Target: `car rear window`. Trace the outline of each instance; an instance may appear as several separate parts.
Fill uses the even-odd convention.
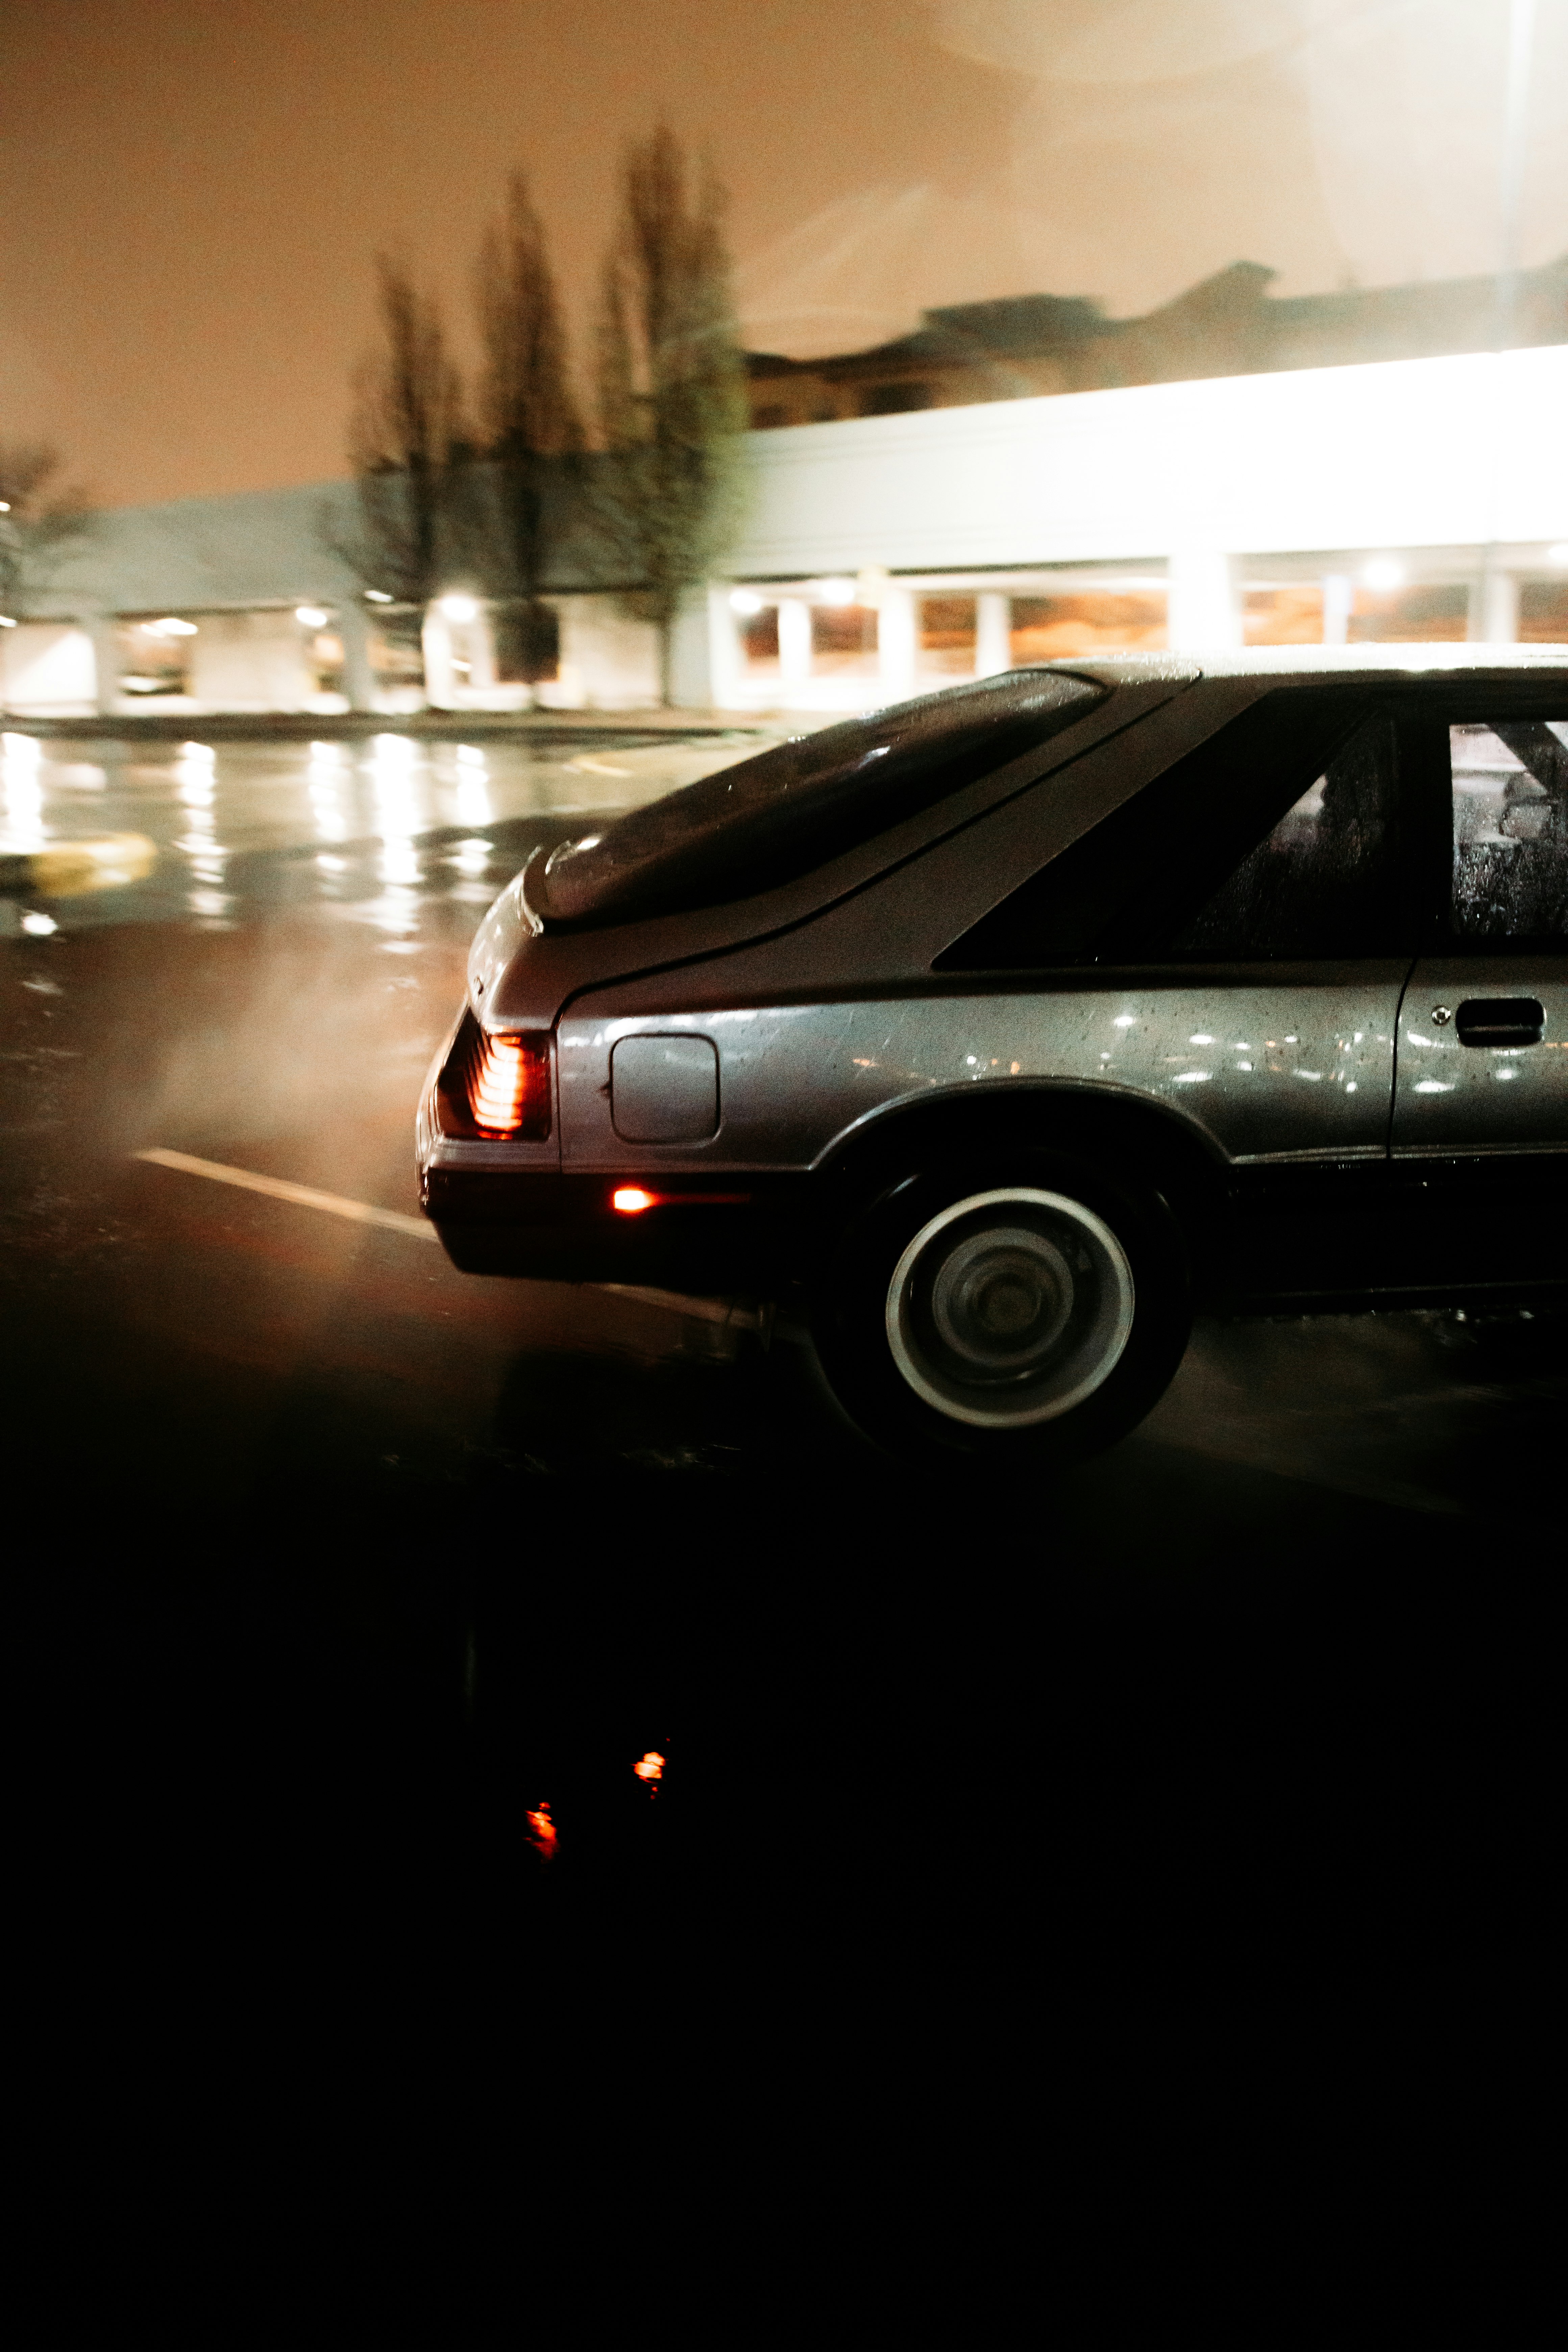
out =
[[[561,846],[527,887],[530,905],[548,921],[593,925],[711,905],[781,886],[1043,744],[1104,698],[1107,688],[1070,674],[1043,671],[1006,674],[836,724],[723,769],[614,823],[600,834]]]

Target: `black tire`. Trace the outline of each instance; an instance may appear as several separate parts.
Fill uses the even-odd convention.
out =
[[[887,1184],[848,1218],[825,1251],[813,1285],[812,1331],[824,1372],[843,1410],[868,1437],[894,1452],[929,1461],[933,1453],[1037,1468],[1082,1459],[1113,1444],[1141,1422],[1171,1382],[1191,1337],[1193,1286],[1183,1233],[1162,1193],[1084,1158],[1022,1147],[930,1165]]]

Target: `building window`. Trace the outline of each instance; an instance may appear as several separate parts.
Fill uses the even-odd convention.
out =
[[[777,676],[780,661],[778,609],[776,604],[769,604],[742,619],[739,634],[745,670],[749,677]]]
[[[1082,593],[1015,597],[1012,602],[1011,658],[1015,667],[1044,662],[1086,652],[1163,649],[1167,643],[1166,595],[1163,588],[1123,592],[1089,591]]]
[[[812,606],[812,673],[817,676],[876,676],[878,669],[878,614],[875,607],[854,604],[818,605]]]
[[[380,688],[424,688],[423,610],[416,605],[380,607],[379,625],[372,629],[369,640],[369,662],[376,684]]]
[[[1304,583],[1297,584],[1247,588],[1244,598],[1243,628],[1244,643],[1248,646],[1264,646],[1321,644],[1323,639],[1323,590],[1318,583]]]
[[[314,690],[318,693],[337,693],[342,690],[345,656],[342,640],[335,629],[328,629],[310,635],[308,656]]]
[[[976,601],[974,596],[925,596],[919,601],[919,667],[928,676],[971,677],[974,675],[977,640]]]
[[[533,684],[556,681],[559,677],[561,635],[560,620],[556,608],[543,600],[518,600],[492,607],[495,671],[498,683]]]
[[[870,386],[861,396],[860,412],[865,416],[889,415],[925,410],[934,405],[934,388],[930,383],[906,382]]]
[[[1523,581],[1520,587],[1518,638],[1521,643],[1568,644],[1568,578],[1554,580]]]
[[[189,695],[192,641],[198,634],[198,625],[178,615],[159,615],[121,623],[116,633],[120,661],[119,691],[138,698]]]
[[[1467,639],[1469,595],[1465,584],[1409,586],[1393,590],[1356,589],[1347,627],[1348,643],[1397,642],[1463,643]]]

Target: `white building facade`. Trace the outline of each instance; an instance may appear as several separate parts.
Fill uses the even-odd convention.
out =
[[[750,521],[723,576],[693,601],[678,631],[674,683],[682,705],[738,712],[851,710],[1029,661],[1122,648],[1367,641],[1568,642],[1568,346],[1133,387],[844,421],[749,436]],[[556,677],[531,689],[500,677],[487,610],[458,583],[425,614],[380,614],[332,553],[322,514],[353,494],[344,484],[115,512],[35,618],[4,631],[5,699],[14,711],[295,710],[647,707],[658,691],[653,636],[588,581],[553,597],[562,629]]]

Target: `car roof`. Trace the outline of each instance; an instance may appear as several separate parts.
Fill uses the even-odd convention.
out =
[[[1568,688],[1568,645],[1474,646],[1377,643],[1339,647],[1297,646],[1201,651],[1187,655],[1131,653],[1100,659],[1066,658],[1049,665],[1112,687],[1144,684],[1167,679],[1185,684],[1209,679],[1266,677],[1312,682],[1334,675],[1389,680],[1450,678],[1462,685],[1494,677],[1499,680],[1560,676]]]

